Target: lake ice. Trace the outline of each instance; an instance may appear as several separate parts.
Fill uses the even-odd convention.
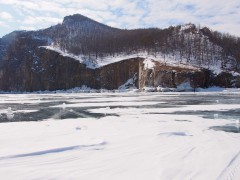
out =
[[[240,180],[240,132],[239,128],[240,110],[240,93],[228,92],[201,92],[196,93],[103,93],[97,94],[77,93],[69,94],[65,93],[53,94],[10,94],[0,95],[0,179],[50,179],[119,180],[174,179],[235,179]]]

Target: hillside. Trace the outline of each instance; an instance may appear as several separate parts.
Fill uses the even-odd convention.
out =
[[[36,31],[17,31],[5,36],[0,39],[0,89],[6,91],[26,91],[45,90],[68,89],[76,86],[87,85],[93,88],[105,88],[110,89],[117,88],[133,77],[137,72],[138,76],[134,85],[140,88],[147,86],[170,86],[174,87],[189,80],[184,79],[178,83],[164,83],[167,77],[156,82],[160,75],[155,73],[168,71],[174,74],[176,70],[172,67],[179,67],[179,73],[181,69],[187,74],[186,76],[191,82],[194,76],[188,74],[194,72],[203,72],[204,76],[204,83],[196,82],[200,87],[206,87],[214,85],[229,87],[239,87],[240,57],[240,38],[225,34],[192,24],[181,25],[164,29],[153,28],[147,29],[124,30],[110,27],[95,21],[79,14],[65,17],[62,23],[48,28]],[[144,70],[143,65],[138,66],[142,68],[129,72],[122,72],[121,65],[117,65],[123,60],[132,59],[141,59],[140,64],[146,59],[153,60],[156,67],[149,68],[147,75],[141,75],[140,71]],[[108,64],[112,64],[118,68],[110,74],[106,73]],[[124,69],[132,69],[132,63],[125,62]],[[190,67],[188,72],[184,71],[185,67]],[[143,81],[153,83],[140,83]],[[98,77],[100,72],[102,78]],[[110,78],[113,76],[117,78]]]

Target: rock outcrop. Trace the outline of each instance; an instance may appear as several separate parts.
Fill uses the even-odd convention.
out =
[[[105,66],[100,68],[94,69],[87,68],[85,64],[82,64],[78,61],[72,58],[60,55],[58,52],[53,51],[43,48],[37,48],[34,52],[34,58],[29,57],[24,57],[22,63],[16,68],[9,63],[6,67],[0,70],[0,90],[7,91],[30,91],[49,90],[68,89],[85,85],[92,88],[97,89],[116,89],[127,81],[128,79],[133,77],[137,73],[138,75],[139,63],[143,60],[140,58],[136,58],[125,60]],[[136,87],[138,87],[138,83],[136,83]]]
[[[194,68],[179,67],[166,65],[154,61],[155,65],[153,68],[147,68],[145,67],[143,58],[133,58],[124,60],[101,67],[102,68],[90,69],[84,64],[79,63],[79,61],[67,56],[62,56],[60,53],[40,47],[34,50],[34,59],[29,56],[23,56],[23,61],[17,66],[12,66],[10,63],[0,70],[0,90],[7,91],[30,91],[68,89],[84,85],[96,89],[117,89],[131,78],[135,77],[133,86],[142,89],[145,87],[153,87],[176,88],[182,84],[188,83],[192,89],[200,87],[205,88],[210,86],[231,87],[240,87],[240,76],[234,76],[229,73],[222,73],[215,77],[209,70]]]
[[[192,88],[196,88],[200,87],[204,88],[209,86],[210,84],[209,80],[210,76],[207,70],[191,67],[188,68],[184,67],[180,67],[165,65],[158,62],[155,62],[155,66],[153,68],[149,69],[144,68],[144,64],[140,69],[141,73],[140,78],[140,88],[147,87],[155,87],[172,88],[176,88],[180,85],[184,83],[189,83],[189,84]]]
[[[153,69],[147,69],[144,67],[143,58],[135,58],[124,60],[104,66],[100,68],[93,69],[87,68],[85,64],[82,64],[78,61],[70,57],[64,56],[57,52],[40,47],[34,50],[34,58],[27,56],[21,57],[24,59],[20,65],[16,68],[10,64],[0,71],[0,89],[6,91],[30,91],[68,89],[84,85],[96,89],[117,89],[131,78],[136,77],[135,79],[134,86],[140,89],[146,86],[159,87],[157,86],[175,88],[179,85],[185,82],[189,82],[192,87],[206,87],[209,83],[205,82],[209,79],[204,71],[196,69],[188,69],[163,65],[157,62]]]

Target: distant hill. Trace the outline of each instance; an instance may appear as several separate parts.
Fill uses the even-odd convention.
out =
[[[125,59],[134,58],[151,58],[155,61],[166,65],[177,66],[183,65],[208,70],[215,76],[224,73],[230,74],[231,78],[227,76],[229,82],[227,86],[233,87],[237,86],[237,79],[232,78],[237,76],[240,71],[240,38],[230,35],[211,30],[207,27],[201,27],[193,24],[189,24],[174,26],[164,29],[155,28],[128,30],[118,29],[102,24],[80,14],[77,14],[65,17],[62,23],[48,28],[36,31],[16,31],[9,34],[0,39],[0,89],[6,91],[12,90],[17,91],[49,90],[54,90],[58,88],[70,88],[88,84],[88,79],[98,81],[96,75],[96,70],[109,64],[118,62]],[[66,64],[65,60],[70,67],[76,66],[76,62],[86,69],[89,69],[83,72],[77,71],[72,74],[71,70],[65,71],[61,63]],[[102,88],[102,84],[98,82],[98,85],[89,83],[94,88]],[[78,81],[79,76],[87,78],[84,80]],[[64,80],[58,78],[63,76],[63,77],[69,77]],[[111,88],[118,87],[117,86],[108,86]],[[126,76],[124,79],[131,78]],[[72,83],[68,84],[69,79]],[[156,83],[154,86],[161,85]],[[57,61],[55,59],[62,59]],[[117,73],[122,74],[119,72],[112,72]]]

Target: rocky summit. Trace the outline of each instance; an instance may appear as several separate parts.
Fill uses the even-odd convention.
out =
[[[79,14],[65,17],[62,23],[42,30],[34,31],[16,31],[0,38],[0,91],[30,91],[68,89],[85,85],[91,88],[98,89],[122,89],[133,88],[146,89],[150,87],[157,89],[166,88],[174,88],[180,91],[188,90],[192,90],[199,87],[205,88],[210,86],[231,87],[240,87],[240,38],[226,34],[221,33],[217,31],[213,31],[206,27],[202,27],[191,24],[180,25],[163,29],[154,28],[144,29],[126,30],[114,28],[100,23]]]

